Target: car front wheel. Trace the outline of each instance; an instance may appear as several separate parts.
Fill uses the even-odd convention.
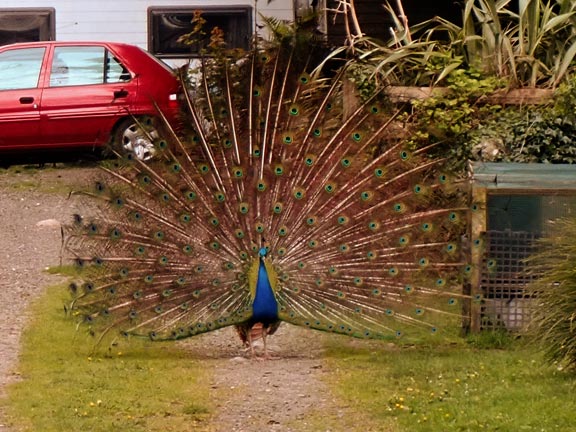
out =
[[[113,140],[113,144],[117,151],[122,155],[132,154],[136,158],[140,160],[145,161],[152,159],[156,152],[154,142],[159,136],[158,130],[154,126],[151,118],[135,119],[131,118],[123,121],[117,128]]]

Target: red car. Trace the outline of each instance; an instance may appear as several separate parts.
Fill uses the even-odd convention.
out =
[[[172,69],[139,47],[118,43],[94,42],[35,42],[9,45],[0,47],[0,152],[62,148],[99,147],[112,143],[115,149],[121,152],[131,151],[137,157],[144,160],[150,158],[154,151],[151,139],[158,137],[157,129],[138,127],[150,123],[149,118],[158,117],[158,107],[174,126],[178,118],[180,85]]]

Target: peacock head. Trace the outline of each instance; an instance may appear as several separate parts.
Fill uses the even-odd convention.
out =
[[[260,248],[259,252],[259,256],[263,258],[267,256],[268,250],[266,247],[261,247],[263,248]]]

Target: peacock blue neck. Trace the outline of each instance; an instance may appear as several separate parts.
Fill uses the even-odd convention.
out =
[[[252,322],[262,322],[260,323],[267,325],[278,321],[278,305],[275,297],[264,261],[264,257],[267,253],[260,251],[259,267],[254,300],[252,305],[253,309],[253,313]]]

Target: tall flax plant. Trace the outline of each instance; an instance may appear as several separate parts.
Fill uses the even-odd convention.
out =
[[[439,83],[456,68],[463,67],[475,69],[505,79],[510,87],[556,87],[575,65],[576,51],[576,3],[572,0],[466,0],[462,12],[462,27],[440,17],[411,26],[408,31],[402,26],[404,22],[389,3],[386,8],[392,19],[394,36],[387,45],[366,38],[356,41],[356,46],[361,53],[360,59],[373,65],[374,74],[383,77],[391,84],[420,85],[433,85]],[[513,8],[514,3],[519,5],[517,10]]]
[[[540,344],[550,360],[564,366],[568,369],[576,371],[576,218],[558,220],[553,223],[551,233],[540,241],[541,251],[527,260],[530,269],[540,275],[538,281],[531,286],[529,294],[534,298],[532,318],[529,328],[529,334],[535,342]]]
[[[566,75],[573,63],[576,55],[576,2],[569,0],[546,1],[540,0],[518,0],[518,12],[511,8],[512,0],[468,0],[463,11],[463,26],[459,28],[446,22],[440,24],[450,30],[452,46],[457,50],[461,48],[469,65],[499,77],[507,79],[511,87],[556,87]]]

